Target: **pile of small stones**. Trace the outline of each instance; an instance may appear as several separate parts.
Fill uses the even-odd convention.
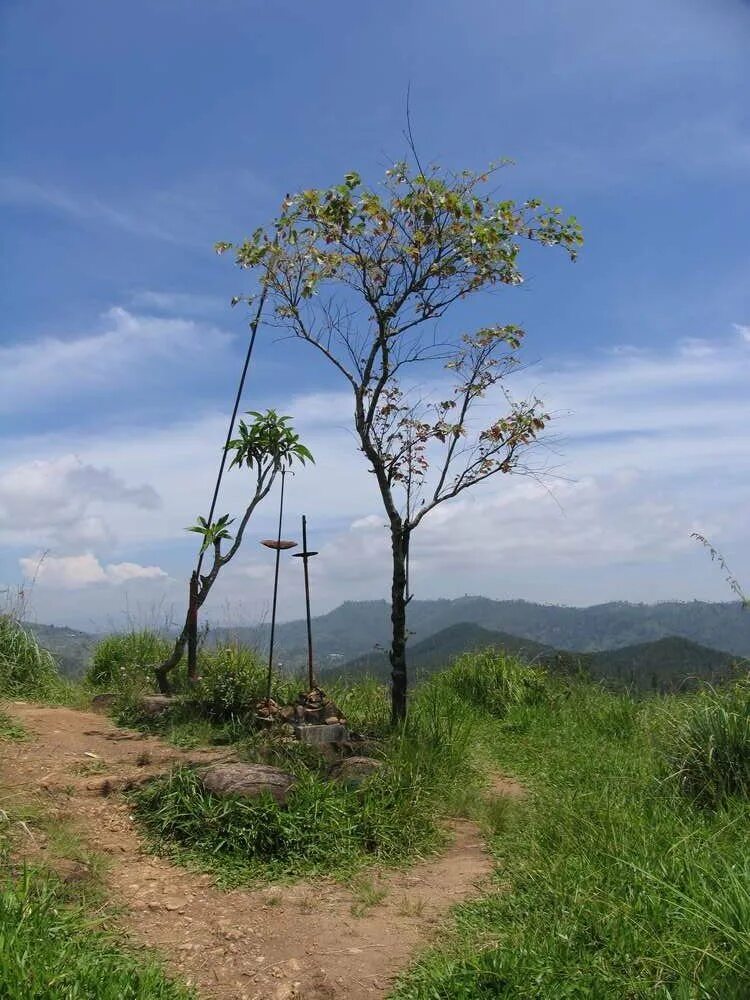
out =
[[[313,687],[310,691],[301,693],[292,705],[280,705],[272,699],[260,702],[256,707],[256,714],[260,719],[298,725],[327,725],[346,724],[346,719],[336,704],[319,687]]]

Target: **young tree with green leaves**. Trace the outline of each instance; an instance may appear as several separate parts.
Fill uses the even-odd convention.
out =
[[[198,575],[194,607],[189,607],[183,629],[177,637],[171,655],[155,669],[160,692],[170,694],[169,675],[181,661],[188,641],[191,612],[196,612],[205,602],[220,572],[236,555],[241,545],[246,527],[254,511],[270,491],[278,473],[298,462],[304,465],[306,461],[314,461],[310,452],[302,443],[290,424],[290,417],[277,414],[273,409],[264,413],[248,411],[251,421],[239,420],[238,437],[228,442],[227,451],[232,457],[229,467],[245,468],[254,472],[255,477],[253,493],[232,538],[230,527],[234,522],[227,513],[210,523],[205,517],[199,517],[196,524],[186,530],[202,535],[200,555],[212,550],[212,561],[207,573]],[[228,543],[229,547],[222,552],[223,543]]]
[[[240,268],[256,270],[280,325],[321,353],[351,386],[357,441],[375,476],[388,521],[392,553],[391,614],[392,715],[396,722],[405,715],[407,687],[406,655],[409,547],[414,530],[434,508],[494,475],[519,471],[521,457],[550,419],[536,398],[515,403],[506,393],[507,409],[483,427],[476,427],[475,404],[517,367],[523,331],[516,326],[491,324],[466,335],[446,334],[440,322],[453,305],[476,293],[501,285],[516,286],[524,281],[518,259],[523,241],[564,248],[574,260],[582,238],[579,223],[535,199],[522,203],[494,200],[485,187],[495,167],[484,173],[452,173],[402,162],[389,169],[379,190],[366,187],[356,173],[347,174],[343,183],[326,190],[307,190],[287,197],[271,229],[258,228],[243,244],[219,243],[217,252],[233,249]],[[425,396],[416,386],[415,367],[434,373],[435,364],[443,365],[437,394]]]

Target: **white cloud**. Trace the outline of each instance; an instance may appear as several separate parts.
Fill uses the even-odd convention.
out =
[[[93,545],[112,541],[112,531],[105,517],[106,510],[114,505],[144,511],[156,511],[162,502],[154,487],[148,485],[130,486],[107,467],[84,463],[76,455],[64,454],[56,458],[35,460],[0,469],[0,543],[15,544],[26,539],[39,546],[88,544]]]
[[[99,332],[65,339],[55,336],[0,347],[0,412],[15,413],[38,409],[50,401],[58,404],[65,399],[79,399],[83,393],[105,391],[120,398],[127,388],[143,379],[145,373],[166,364],[173,370],[199,364],[207,355],[228,346],[231,336],[215,328],[189,320],[137,315],[115,306],[102,316],[104,329]]]
[[[99,584],[121,584],[136,580],[164,580],[168,575],[158,566],[144,566],[134,563],[107,564],[103,566],[91,552],[75,555],[59,556],[39,554],[19,559],[19,564],[24,577],[34,580],[35,584],[45,588],[77,589]]]
[[[124,562],[116,564],[109,564],[104,568],[107,579],[116,584],[124,583],[135,580],[151,580],[166,579],[167,573],[158,566],[144,566],[130,562]]]

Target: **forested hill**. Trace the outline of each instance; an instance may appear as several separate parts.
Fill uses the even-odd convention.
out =
[[[638,690],[667,692],[692,687],[699,681],[719,683],[729,678],[739,663],[735,654],[714,650],[678,636],[599,652],[575,652],[554,650],[547,646],[464,622],[450,627],[408,648],[408,662],[412,680],[418,680],[443,668],[461,653],[489,648],[498,649],[550,668],[553,672],[580,673],[615,686]],[[332,666],[322,672],[322,678],[336,675],[352,680],[367,674],[385,682],[391,674],[388,656],[384,650],[377,650],[351,660],[341,667]]]
[[[459,623],[436,633],[419,643],[409,644],[407,651],[409,667],[413,678],[427,675],[446,666],[452,659],[466,651],[491,647],[503,650],[529,661],[538,660],[555,652],[548,647],[533,641],[494,631],[469,623]],[[324,673],[329,675],[342,674],[352,678],[366,674],[386,681],[390,675],[390,666],[386,650],[375,650],[349,661],[341,669],[331,665]]]
[[[681,637],[707,647],[743,656],[750,656],[750,611],[743,611],[739,603],[669,602],[654,604],[635,604],[615,602],[583,608],[539,604],[523,601],[497,601],[482,597],[465,597],[453,600],[412,601],[409,606],[409,627],[414,645],[452,625],[469,623],[562,650],[589,652],[650,642],[669,637]],[[341,664],[389,643],[390,609],[386,601],[347,602],[314,620],[314,641],[319,658],[324,662],[332,656]],[[304,656],[306,637],[304,621],[294,621],[277,625],[277,640],[282,651],[291,660]],[[232,629],[239,637],[262,644],[267,630]]]
[[[66,676],[77,677],[81,675],[88,665],[95,646],[101,636],[92,634],[69,628],[35,623],[26,623],[25,627],[34,635],[41,647],[50,651],[54,656],[61,673]]]

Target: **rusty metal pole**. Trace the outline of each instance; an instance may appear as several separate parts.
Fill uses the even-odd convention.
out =
[[[308,562],[311,557],[319,553],[307,549],[307,541],[306,516],[302,515],[303,552],[294,555],[303,560],[306,607],[307,639],[308,645],[308,690],[312,691],[315,684],[313,664],[313,652],[311,622],[311,613],[309,579]]]
[[[279,510],[278,527],[276,543],[274,547],[276,552],[274,582],[272,606],[271,627],[266,692],[266,700],[270,701],[271,695],[275,630],[280,562],[280,555],[282,548],[282,541],[281,536],[283,513],[285,477],[286,471],[283,467],[281,473],[281,490]]]
[[[187,675],[190,683],[195,683],[197,676],[197,647],[198,613],[197,601],[198,595],[198,574],[196,570],[192,572],[189,584],[189,597],[187,651]]]

